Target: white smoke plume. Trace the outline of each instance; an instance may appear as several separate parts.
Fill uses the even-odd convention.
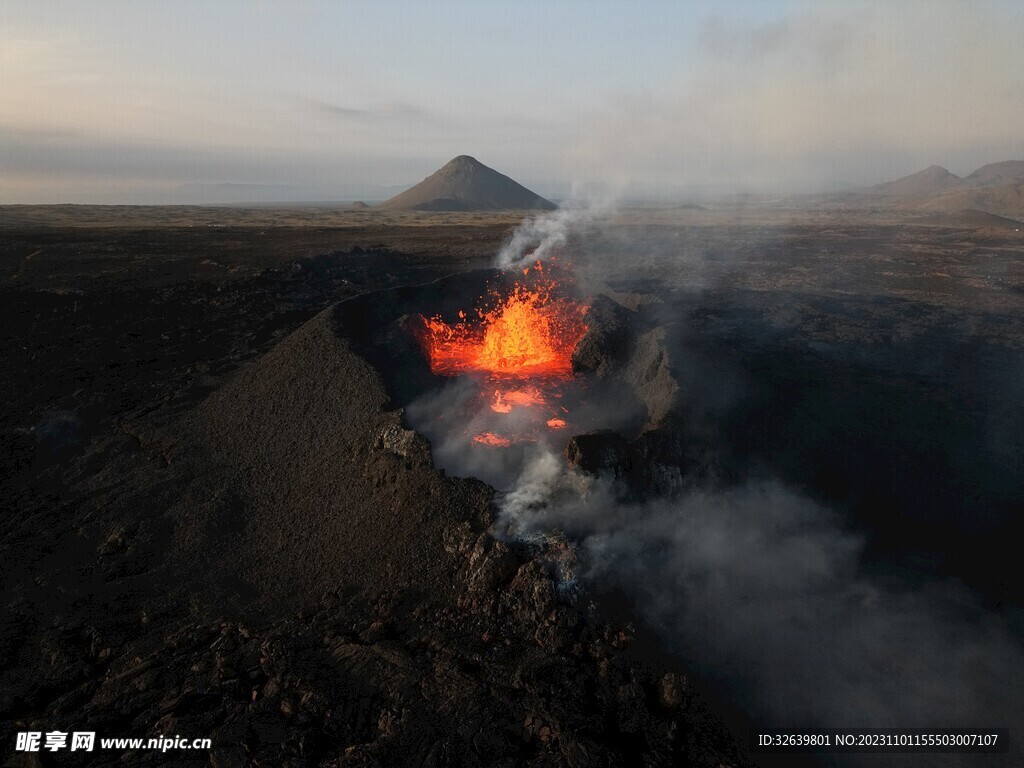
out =
[[[612,197],[599,197],[592,195],[575,196],[557,209],[526,220],[516,229],[511,238],[500,250],[496,259],[497,266],[502,269],[515,268],[525,261],[544,260],[556,254],[568,244],[570,236],[585,228],[601,217],[609,215],[614,209],[615,205]]]
[[[597,592],[613,587],[630,596],[640,614],[692,670],[764,725],[774,727],[1014,727],[1024,712],[1024,653],[1007,628],[959,583],[951,580],[909,585],[892,573],[870,572],[862,563],[863,540],[843,527],[840,517],[796,492],[770,481],[726,490],[706,489],[644,503],[620,503],[608,481],[579,475],[566,467],[563,459],[550,453],[538,453],[502,500],[502,527],[528,539],[542,532],[561,531],[578,544],[578,575]],[[924,755],[915,765],[946,766],[1010,765],[1020,754],[1010,755]],[[836,755],[834,765],[904,765],[907,755]]]

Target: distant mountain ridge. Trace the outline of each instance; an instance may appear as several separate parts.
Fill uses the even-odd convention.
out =
[[[873,189],[882,194],[899,196],[908,195],[920,195],[935,194],[949,189],[962,182],[961,178],[951,173],[946,169],[937,165],[933,165],[928,168],[905,177],[892,181],[877,185]]]
[[[978,169],[963,179],[978,186],[999,186],[1007,184],[1024,184],[1024,160],[1016,160],[1014,161],[1006,161],[990,164]]]
[[[555,209],[555,205],[508,177],[484,165],[474,158],[466,155],[460,155],[418,184],[376,207],[382,210],[444,211],[549,210]]]
[[[904,210],[951,214],[959,214],[965,211],[983,212],[1016,220],[1024,217],[1024,160],[1011,160],[986,165],[961,178],[940,166],[934,165],[919,172],[854,193],[852,200],[865,204]]]

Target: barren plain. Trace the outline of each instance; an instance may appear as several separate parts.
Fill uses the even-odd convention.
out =
[[[376,291],[396,291],[489,266],[524,215],[355,211],[326,206],[281,208],[0,207],[0,289],[3,311],[0,436],[3,590],[0,734],[63,723],[119,736],[185,733],[212,737],[212,753],[175,755],[176,764],[361,766],[394,765],[756,765],[746,742],[752,714],[623,601],[616,585],[567,601],[536,552],[492,536],[494,490],[480,481],[441,473],[392,400],[396,372],[377,371],[346,334],[337,303]],[[709,210],[652,208],[609,212],[591,219],[564,246],[584,294],[604,293],[631,307],[661,307],[692,364],[675,373],[693,403],[677,433],[713,452],[722,483],[759,469],[834,509],[866,541],[867,568],[908,583],[954,578],[1019,638],[1024,629],[1024,581],[1018,567],[1024,515],[1024,234],[1011,227],[981,228],[910,221],[888,214],[736,208]],[[123,764],[114,752],[86,759],[67,752],[65,764]],[[165,756],[132,754],[133,765],[157,765]]]

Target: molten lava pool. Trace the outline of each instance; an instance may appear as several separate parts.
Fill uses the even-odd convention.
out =
[[[569,296],[565,289],[566,279],[558,280],[540,261],[523,271],[522,277],[508,290],[492,289],[470,313],[460,309],[457,322],[449,323],[439,317],[423,318],[423,331],[420,340],[434,374],[445,376],[470,376],[480,382],[479,403],[495,417],[487,423],[494,428],[473,435],[474,445],[505,448],[514,443],[537,440],[542,431],[562,430],[567,426],[567,410],[561,403],[564,387],[573,380],[571,354],[587,329],[585,321],[587,306]]]

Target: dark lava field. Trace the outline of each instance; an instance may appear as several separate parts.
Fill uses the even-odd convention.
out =
[[[808,694],[743,669],[772,662],[749,651],[769,626],[730,627],[724,597],[700,614],[701,589],[692,578],[655,587],[690,601],[658,612],[634,585],[652,575],[626,563],[609,575],[586,566],[596,549],[579,546],[580,577],[569,590],[556,566],[593,532],[561,519],[543,543],[499,535],[501,489],[435,466],[437,457],[403,412],[429,382],[408,342],[395,336],[409,311],[429,312],[473,271],[489,269],[520,218],[500,215],[339,213],[326,209],[135,209],[6,207],[0,211],[0,498],[3,613],[0,617],[0,741],[6,754],[17,730],[93,730],[107,736],[181,735],[212,738],[210,751],[20,754],[3,765],[420,766],[833,766],[820,756],[774,758],[752,752],[749,731]],[[580,371],[606,382],[620,376],[643,425],[567,437],[565,460],[581,474],[614,482],[623,511],[712,487],[725,496],[767,479],[834,516],[828,535],[881,602],[955,583],[958,602],[922,610],[922,625],[949,635],[933,654],[984,631],[979,648],[997,647],[1006,674],[992,681],[961,658],[928,684],[967,701],[980,690],[1005,707],[964,725],[1007,726],[1020,749],[1020,641],[1024,633],[1024,580],[1019,565],[1024,519],[1024,236],[1019,232],[780,214],[740,217],[638,211],[587,224],[564,245],[581,293],[597,306]],[[978,760],[937,765],[1012,765]],[[822,565],[830,584],[846,577]],[[699,615],[717,617],[696,633]]]

